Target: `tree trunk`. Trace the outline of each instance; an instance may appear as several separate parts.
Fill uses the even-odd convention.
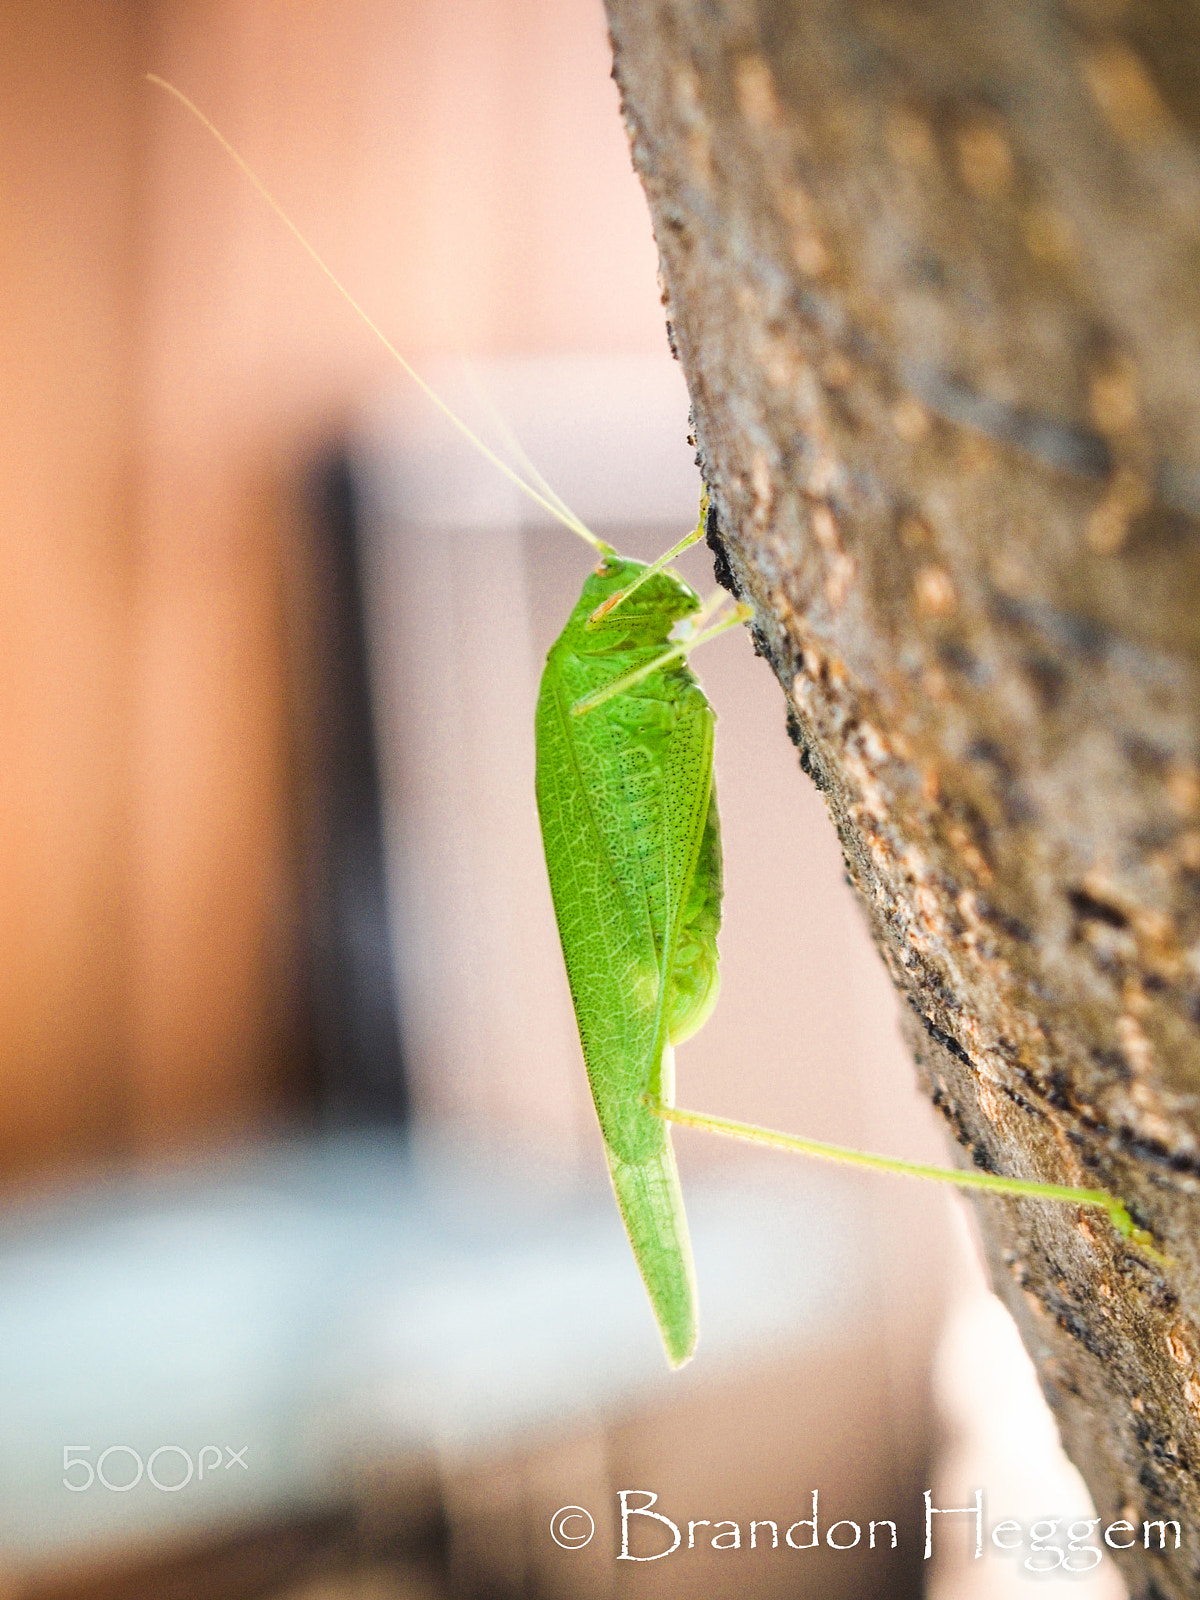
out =
[[[968,1160],[985,1170],[1107,1190],[1123,1199],[1174,1260],[1166,1271],[1115,1235],[1101,1214],[1035,1201],[980,1201],[994,1282],[1015,1316],[1105,1524],[1124,1517],[1138,1532],[1122,1568],[1139,1596],[1196,1595],[1200,1505],[1200,782],[1197,685],[1200,637],[1200,13],[1169,0],[888,0],[608,0],[616,63],[635,160],[650,199],[675,345],[691,388],[700,456],[719,517],[717,576],[756,606],[755,639],[782,682],[801,765],[825,792],[854,884],[898,989],[922,1080]],[[1181,1548],[1142,1549],[1142,1522],[1178,1520]]]

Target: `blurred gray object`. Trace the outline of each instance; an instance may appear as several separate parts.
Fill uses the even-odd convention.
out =
[[[8,1213],[0,1240],[0,1418],[0,1547],[11,1579],[53,1572],[86,1551],[91,1559],[234,1528],[288,1522],[350,1504],[374,1464],[429,1479],[449,1502],[509,1459],[578,1437],[603,1416],[610,1427],[691,1407],[713,1379],[733,1394],[755,1368],[787,1372],[788,1454],[825,1489],[845,1473],[846,1438],[863,1433],[863,1402],[885,1403],[888,1384],[882,1371],[813,1400],[805,1375],[852,1362],[876,1315],[869,1213],[848,1193],[800,1180],[784,1187],[751,1179],[704,1184],[690,1197],[704,1303],[703,1366],[677,1379],[668,1374],[610,1196],[552,1172],[444,1150],[361,1138],[297,1147],[158,1182],[120,1185]],[[762,1481],[762,1440],[746,1437],[710,1466],[727,1504],[736,1505],[754,1483],[764,1516],[804,1501],[791,1482]],[[854,1461],[852,1482],[899,1494],[904,1468],[919,1469],[924,1422],[916,1388],[903,1429],[876,1440],[875,1462]],[[611,1485],[574,1473],[547,1487],[555,1505],[588,1496],[598,1521],[611,1518]],[[814,1405],[830,1426],[815,1436],[802,1418]],[[164,1447],[152,1473],[136,1471]],[[187,1474],[205,1454],[205,1477]],[[665,1496],[674,1472],[658,1469]]]

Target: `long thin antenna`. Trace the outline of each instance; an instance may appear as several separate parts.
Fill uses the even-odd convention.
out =
[[[571,508],[548,482],[528,455],[516,434],[492,399],[473,364],[464,356],[463,368],[472,392],[489,417],[492,428],[503,443],[512,461],[516,462],[530,483],[558,507],[562,518],[570,526],[582,525],[581,521]]]
[[[493,466],[531,500],[602,554],[611,549],[578,519],[530,484],[465,424],[399,351],[368,312],[340,280],[240,153],[196,104],[181,90],[157,74],[147,72],[146,79],[169,93],[206,128],[345,301],[399,366],[461,435]]]

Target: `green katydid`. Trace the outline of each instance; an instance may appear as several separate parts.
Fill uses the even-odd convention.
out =
[[[671,572],[626,560],[605,547],[562,634],[548,654],[536,711],[536,790],[549,878],[583,1050],[616,1198],[673,1366],[690,1357],[696,1340],[695,1293],[687,1228],[668,1127],[659,1112],[672,1103],[672,1047],[701,1027],[715,1003],[719,986],[716,945],[722,888],[719,824],[711,773],[715,715],[683,657],[683,642],[671,653],[669,633],[702,611],[696,594]]]
[[[536,710],[537,798],[551,890],[587,1072],[617,1201],[672,1367],[689,1360],[697,1338],[696,1298],[687,1226],[670,1139],[671,1122],[848,1164],[971,1188],[1101,1209],[1118,1232],[1159,1263],[1166,1261],[1120,1200],[1103,1192],[926,1165],[875,1155],[678,1108],[673,1103],[673,1047],[700,1028],[715,1004],[719,986],[717,950],[722,888],[719,825],[713,780],[714,714],[686,659],[692,648],[752,615],[747,605],[711,623],[723,597],[705,605],[668,563],[705,533],[706,491],[697,528],[652,565],[626,559],[588,530],[531,468],[524,476],[485,444],[415,371],[343,285],[235,149],[189,99],[164,79],[147,75],[179,100],[215,137],[341,295],[412,380],[468,441],[532,500],[592,546],[600,558],[546,663]]]

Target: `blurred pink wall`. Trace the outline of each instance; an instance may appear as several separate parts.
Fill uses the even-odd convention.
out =
[[[0,513],[5,754],[0,784],[0,1099],[0,1173],[12,1178],[250,1135],[288,1118],[295,1106],[295,747],[289,715],[296,582],[293,484],[303,455],[380,376],[387,361],[206,133],[141,73],[152,69],[184,87],[231,137],[406,353],[661,349],[663,336],[650,228],[619,123],[599,0],[463,0],[442,9],[411,0],[318,7],[281,3],[85,4],[43,0],[0,12],[0,145],[6,337],[0,344],[0,381],[8,391]]]

